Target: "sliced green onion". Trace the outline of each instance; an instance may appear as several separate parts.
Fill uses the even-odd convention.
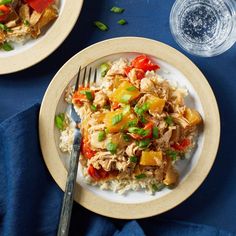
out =
[[[150,130],[146,130],[141,128],[135,127],[131,127],[127,130],[131,133],[137,134],[143,136],[147,136],[150,132]]]
[[[97,111],[97,107],[96,106],[92,104],[90,107],[92,111]]]
[[[132,87],[129,87],[125,90],[130,91],[134,91],[138,89],[134,86],[130,86]]]
[[[136,179],[142,179],[148,177],[143,173],[141,174],[140,174],[134,177],[136,177]]]
[[[7,4],[12,3],[12,0],[0,0],[0,5],[3,5]]]
[[[159,136],[159,132],[158,127],[153,127],[153,138],[158,139]]]
[[[127,24],[127,21],[124,19],[120,19],[117,23],[121,25],[123,25]]]
[[[107,150],[111,152],[111,154],[115,154],[117,150],[117,144],[115,144],[111,142],[107,144]]]
[[[130,162],[137,163],[138,159],[136,156],[131,156],[130,158]]]
[[[30,26],[30,22],[28,20],[24,19],[23,24],[26,26]]]
[[[99,131],[98,136],[98,141],[100,142],[104,140],[105,140],[106,136],[106,135],[105,131]]]
[[[118,7],[114,6],[110,9],[111,12],[121,14],[119,13],[123,13],[125,9],[123,8]]]
[[[128,94],[124,94],[121,98],[121,102],[124,103],[128,103],[129,101],[132,97],[132,95]]]
[[[136,114],[140,116],[143,115],[144,112],[148,111],[149,107],[148,103],[144,103],[141,107],[135,106],[134,110]]]
[[[112,118],[112,125],[115,125],[121,121],[123,117],[123,114],[121,113],[119,114],[118,114],[113,117]]]
[[[123,113],[122,111],[123,115],[126,115],[130,110],[130,105],[126,105],[123,109]]]
[[[129,142],[131,140],[130,136],[125,133],[123,133],[122,136],[125,142]]]
[[[151,140],[148,138],[146,139],[140,140],[139,143],[139,147],[141,148],[145,148],[149,145]]]
[[[60,130],[64,130],[65,126],[64,128],[65,124],[64,126],[65,117],[65,113],[61,113],[55,116],[55,123],[56,127]]]
[[[108,63],[104,63],[100,65],[101,76],[104,77],[105,77],[105,76],[110,68],[110,65]]]
[[[14,49],[15,48],[11,47],[13,46],[8,43],[7,42],[3,43],[1,47],[2,47],[2,49],[6,51],[10,51]]]
[[[166,153],[166,155],[170,157],[171,158],[173,159],[171,160],[176,160],[178,155],[178,152],[171,150],[167,150]]]
[[[94,21],[94,25],[102,31],[107,31],[109,29],[108,26],[103,23],[99,21]]]
[[[140,115],[140,120],[143,124],[147,123],[147,121],[143,115],[141,117]]]
[[[137,125],[138,123],[138,119],[134,119],[134,120],[128,122],[128,127],[133,127]]]
[[[93,99],[93,96],[91,92],[91,91],[82,90],[81,92],[80,90],[80,94],[85,94],[87,99],[90,101],[94,100]]]
[[[172,125],[173,123],[173,118],[171,116],[167,116],[165,119],[165,121],[168,125]]]
[[[14,32],[12,30],[5,25],[1,23],[0,24],[0,29],[7,32]]]
[[[152,184],[152,188],[154,192],[157,192],[162,190],[165,186],[164,184],[160,183],[158,184]]]

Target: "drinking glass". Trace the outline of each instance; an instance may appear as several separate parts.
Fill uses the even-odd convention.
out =
[[[184,49],[191,54],[206,57],[216,56],[228,50],[236,41],[236,0],[176,0],[172,8],[170,15],[170,26],[171,32],[177,43]]]

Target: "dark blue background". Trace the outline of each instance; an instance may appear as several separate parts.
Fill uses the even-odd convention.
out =
[[[41,100],[46,89],[49,83],[59,68],[73,55],[82,49],[96,42],[106,39],[121,36],[140,36],[158,40],[168,44],[178,49],[188,56],[202,71],[211,85],[217,99],[221,116],[221,121],[222,129],[220,146],[216,161],[212,170],[204,183],[197,192],[192,195],[189,199],[174,209],[161,215],[162,218],[182,220],[205,224],[213,225],[227,230],[236,231],[236,156],[235,152],[236,130],[235,120],[236,114],[236,46],[232,47],[229,51],[219,56],[211,58],[201,58],[192,56],[182,51],[175,42],[170,32],[168,20],[173,0],[104,0],[97,1],[91,0],[85,0],[81,15],[72,32],[59,49],[58,49],[44,61],[29,69],[16,73],[8,75],[0,76],[0,122],[12,115],[26,108],[32,104]],[[93,20],[101,20],[109,25],[110,29],[108,32],[102,32],[92,26]],[[121,6],[127,10],[121,15],[113,14],[108,10],[115,5]],[[121,26],[116,23],[120,18],[124,18],[128,21],[127,25]],[[143,221],[144,224],[148,219]]]

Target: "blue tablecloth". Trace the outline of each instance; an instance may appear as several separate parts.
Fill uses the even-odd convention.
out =
[[[236,139],[236,124],[235,120],[236,114],[236,46],[232,47],[229,51],[219,56],[211,58],[201,58],[192,56],[182,51],[175,42],[172,37],[169,28],[169,15],[173,0],[166,1],[160,0],[103,0],[97,1],[89,0],[85,0],[81,15],[72,32],[62,45],[50,56],[45,60],[37,65],[23,71],[13,74],[0,76],[0,122],[14,114],[28,107],[36,102],[40,102],[49,83],[56,72],[72,55],[89,45],[102,40],[114,37],[123,36],[140,36],[155,39],[171,45],[186,54],[203,72],[211,85],[217,99],[221,116],[222,131],[220,146],[216,161],[212,170],[203,185],[186,201],[174,209],[159,216],[163,219],[170,219],[181,220],[210,225],[236,232],[236,160],[235,156],[234,143]],[[92,26],[93,20],[102,20],[110,26],[110,30],[106,32],[102,32]],[[112,14],[109,10],[114,4],[126,8],[125,12],[121,15]],[[120,18],[124,18],[128,21],[127,25],[121,26],[116,23]]]

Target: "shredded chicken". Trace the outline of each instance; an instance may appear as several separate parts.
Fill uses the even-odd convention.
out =
[[[95,106],[102,107],[107,104],[108,99],[107,95],[102,91],[97,92],[95,93],[95,97],[93,103]]]

